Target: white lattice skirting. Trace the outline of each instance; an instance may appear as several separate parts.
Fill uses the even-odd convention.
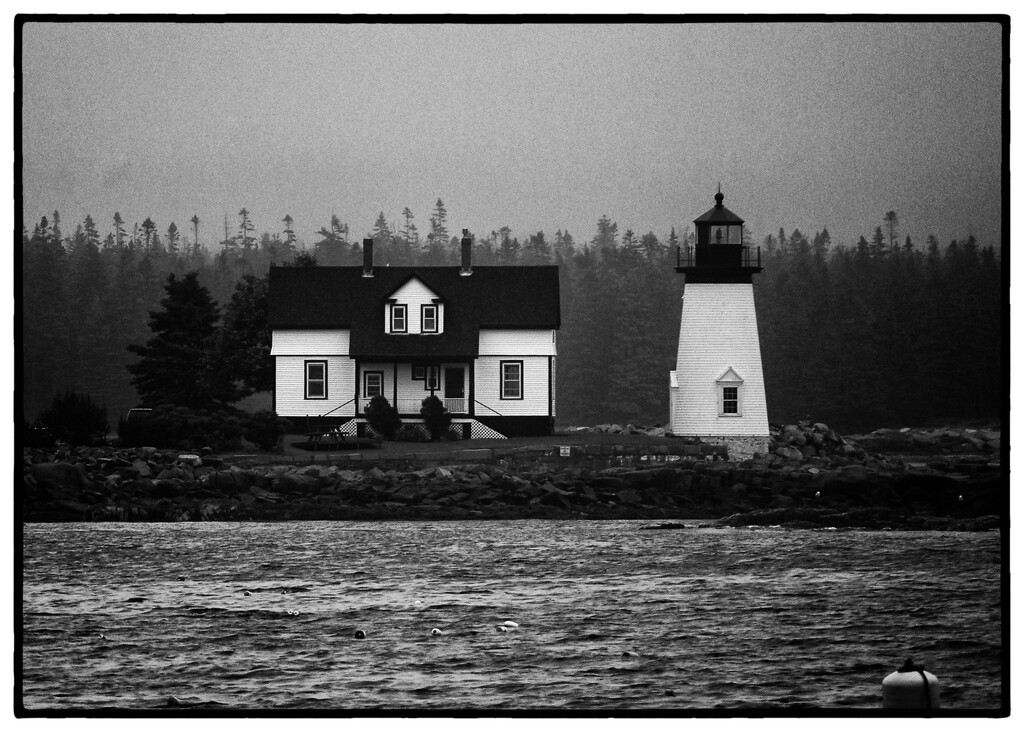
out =
[[[470,423],[470,439],[508,439],[504,435],[476,420],[463,420],[455,419],[452,425]],[[343,434],[353,436],[357,434],[357,425],[367,421],[362,418],[354,418],[339,426],[336,430]],[[405,420],[403,424],[423,430],[424,437],[429,438],[429,434],[419,421]],[[372,432],[372,428],[367,427],[368,432]]]

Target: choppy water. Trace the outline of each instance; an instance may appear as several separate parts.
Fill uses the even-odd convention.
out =
[[[940,678],[944,709],[997,709],[1003,678],[999,533],[808,531],[765,529],[647,531],[645,521],[465,522],[352,522],[120,524],[29,524],[24,531],[22,702],[28,710],[164,709],[170,697],[199,710],[483,710],[493,714],[518,710],[643,710],[879,708],[881,680],[910,656]],[[495,627],[510,619],[519,627],[503,633]]]

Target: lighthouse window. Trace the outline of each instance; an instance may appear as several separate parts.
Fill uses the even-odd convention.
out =
[[[739,388],[735,386],[724,386],[722,389],[722,415],[739,415]]]

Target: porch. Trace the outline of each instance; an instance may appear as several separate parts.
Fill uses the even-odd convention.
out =
[[[472,416],[474,412],[472,395],[473,363],[453,360],[392,362],[372,361],[357,361],[357,389],[355,417],[363,417],[370,402],[375,396],[383,396],[395,408],[403,419],[420,417],[423,400],[433,395],[441,400],[446,410],[454,416]]]

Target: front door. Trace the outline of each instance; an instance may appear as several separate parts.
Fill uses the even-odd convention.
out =
[[[444,379],[444,393],[446,398],[458,398],[460,399],[465,397],[465,373],[463,367],[446,367]]]
[[[461,367],[445,367],[444,372],[444,403],[449,412],[456,413],[466,413],[465,394],[465,370]]]

